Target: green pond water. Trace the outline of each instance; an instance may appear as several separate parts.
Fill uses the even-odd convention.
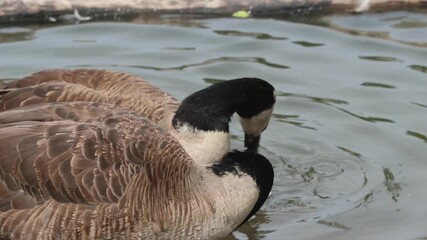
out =
[[[193,92],[216,82],[246,76],[255,76],[269,81],[277,89],[277,102],[271,123],[262,136],[260,152],[272,161],[275,169],[275,183],[270,197],[260,212],[246,224],[230,235],[229,239],[427,239],[427,13],[392,12],[378,14],[325,16],[315,20],[313,24],[267,19],[238,19],[224,18],[208,19],[186,18],[170,15],[159,16],[153,19],[141,18],[126,22],[95,22],[42,25],[4,25],[0,27],[0,80],[16,79],[40,70],[54,68],[93,68],[117,70],[137,75],[181,99]],[[233,136],[232,147],[243,149],[243,133],[235,117],[231,129]]]

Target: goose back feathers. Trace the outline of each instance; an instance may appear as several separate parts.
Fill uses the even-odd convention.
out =
[[[102,103],[109,103],[114,105],[123,107],[129,110],[137,112],[167,130],[171,129],[171,121],[176,111],[180,104],[177,100],[167,93],[157,88],[140,78],[135,76],[119,72],[105,70],[83,69],[75,70],[48,70],[39,72],[32,75],[16,81],[12,81],[4,84],[4,90],[10,89],[0,100],[0,110],[5,110],[38,103],[51,102],[64,102],[87,101]]]
[[[89,239],[108,238],[143,239],[148,238],[171,239],[186,239],[190,238],[209,239],[223,238],[256,212],[268,196],[273,180],[273,170],[269,161],[255,152],[230,152],[208,166],[200,164],[189,156],[175,137],[151,121],[117,106],[90,102],[65,103],[39,104],[11,110],[0,113],[0,144],[1,148],[0,167],[0,237],[15,239]],[[102,114],[92,109],[105,109]],[[32,110],[42,114],[36,116]],[[76,115],[88,117],[79,119]]]
[[[153,86],[140,78],[123,73],[104,70],[82,69],[75,70],[51,70],[39,72],[23,79],[6,83],[2,92],[3,96],[0,99],[0,111],[40,103],[86,101],[102,103],[108,103],[125,108],[149,119],[175,136],[190,155],[199,161],[210,164],[229,151],[229,124],[231,116],[235,111],[240,115],[245,133],[245,145],[249,150],[256,151],[258,147],[260,134],[267,127],[275,101],[274,88],[263,80],[252,78],[244,78],[227,81],[213,85],[188,96],[181,104],[170,95]]]
[[[240,79],[214,85],[189,96],[181,104],[171,96],[137,77],[122,73],[100,70],[51,70],[37,73],[26,78],[4,84],[0,96],[0,239],[96,239],[103,238],[214,239],[223,238],[258,211],[270,192],[273,180],[273,170],[269,160],[254,152],[229,152],[228,124],[233,113],[237,112],[241,117],[245,135],[259,140],[259,135],[268,123],[275,100],[273,87],[261,79]],[[259,145],[256,141],[249,147],[254,151]]]

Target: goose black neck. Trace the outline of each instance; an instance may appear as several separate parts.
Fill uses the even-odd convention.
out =
[[[173,125],[175,129],[187,124],[195,129],[207,131],[220,131],[229,132],[229,123],[233,114],[236,112],[242,117],[252,117],[266,109],[272,107],[275,101],[274,96],[274,89],[270,84],[263,80],[256,78],[240,78],[215,84],[192,94],[183,100],[173,119]]]
[[[268,197],[272,187],[274,179],[274,171],[272,166],[269,160],[263,156],[257,153],[251,152],[244,152],[234,151],[228,153],[222,160],[213,165],[209,167],[216,175],[221,177],[226,174],[234,174],[239,175],[239,171],[245,173],[250,176],[256,183],[259,189],[259,196],[252,210],[244,220],[239,226],[243,224],[249,220],[262,206]]]

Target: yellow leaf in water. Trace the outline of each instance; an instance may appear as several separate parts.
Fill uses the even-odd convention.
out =
[[[250,17],[250,11],[239,10],[239,11],[234,12],[232,15],[233,17],[238,18],[246,18]]]

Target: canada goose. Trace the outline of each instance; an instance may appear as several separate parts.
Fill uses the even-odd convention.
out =
[[[0,239],[219,239],[225,237],[259,210],[271,190],[274,175],[272,166],[266,158],[254,152],[230,152],[208,165],[202,164],[190,157],[174,136],[151,121],[117,106],[91,102],[45,103],[0,112],[0,209]],[[85,115],[74,115],[73,111],[82,111],[88,114],[85,118],[76,119]],[[90,110],[105,109],[101,115]]]
[[[51,70],[39,72],[20,80],[5,83],[3,87],[3,95],[0,100],[0,111],[43,102],[58,102],[89,101],[103,103],[110,103],[134,111],[151,120],[174,135],[193,158],[202,163],[209,164],[218,159],[230,150],[229,129],[229,124],[232,115],[236,112],[240,116],[241,124],[245,133],[245,147],[251,151],[257,151],[261,133],[267,126],[270,119],[275,101],[275,95],[273,86],[263,80],[255,78],[246,78],[236,79],[215,84],[192,94],[186,98],[181,103],[171,96],[138,77],[123,73],[104,70],[83,69],[75,70]]]

